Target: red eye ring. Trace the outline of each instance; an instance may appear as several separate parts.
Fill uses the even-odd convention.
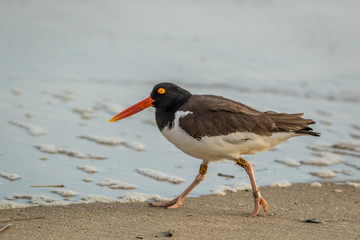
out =
[[[156,91],[160,94],[163,94],[167,91],[163,88],[160,88]]]

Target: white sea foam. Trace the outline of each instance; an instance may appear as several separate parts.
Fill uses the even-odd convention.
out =
[[[315,151],[326,152],[328,152],[338,154],[348,155],[360,158],[360,142],[347,142],[335,144],[331,144],[319,142],[308,145],[308,148]]]
[[[145,145],[141,143],[129,141],[116,137],[107,137],[95,135],[84,135],[80,137],[88,140],[93,141],[99,144],[114,145],[118,145],[120,144],[135,150],[137,151],[141,151],[145,150]]]
[[[121,202],[117,199],[112,197],[97,195],[86,195],[81,198],[82,203],[83,202],[89,203],[100,202],[108,203],[111,202]]]
[[[355,168],[359,170],[360,170],[360,163],[347,163],[347,165]]]
[[[121,106],[115,103],[106,101],[102,101],[104,102],[101,102],[101,104],[104,108],[107,111],[111,114],[117,114],[121,112],[124,108]]]
[[[30,199],[35,195],[30,194],[14,193],[7,195],[6,198],[8,200],[23,199]]]
[[[121,143],[122,141],[123,140],[117,137],[107,137],[95,135],[84,135],[80,137],[88,140],[93,141],[100,144],[113,145],[117,145]]]
[[[332,145],[333,148],[337,148],[340,149],[360,151],[360,150],[356,148],[360,148],[360,142],[358,141],[346,141],[348,142],[343,142],[335,144]]]
[[[334,164],[345,163],[345,160],[340,156],[336,154],[327,152],[321,152],[317,153],[313,153],[316,155],[321,157],[317,158],[313,158],[307,159],[301,161],[302,164],[311,165],[324,166],[328,166]]]
[[[90,159],[95,159],[102,160],[107,158],[108,157],[98,155],[94,155],[86,153],[81,152],[59,147],[49,144],[41,144],[34,146],[41,151],[46,153],[57,154],[65,154],[72,157],[75,157],[83,159],[89,158]]]
[[[74,98],[73,93],[70,91],[63,91],[65,92],[53,94],[53,97],[61,100],[66,102],[69,101],[73,100]]]
[[[0,200],[0,209],[11,209],[20,208],[24,208],[29,206],[28,204],[18,203],[17,203],[13,201],[5,200]]]
[[[31,125],[20,121],[14,120],[9,120],[8,122],[14,125],[27,129],[30,135],[35,136],[41,135],[45,134],[45,133],[44,129],[38,126]]]
[[[74,107],[73,112],[78,113],[79,113],[82,118],[82,119],[86,120],[95,118],[99,117],[97,115],[93,114],[94,110],[90,108],[75,108]]]
[[[145,176],[147,176],[155,179],[161,181],[166,181],[174,184],[178,184],[182,182],[184,182],[184,180],[178,177],[172,176],[169,175],[160,171],[156,170],[143,168],[144,169],[136,169],[137,172]]]
[[[350,136],[357,139],[360,139],[360,132],[358,131],[352,131],[354,132],[350,133]]]
[[[27,207],[43,205],[47,206],[64,205],[83,203],[92,203],[97,202],[108,203],[115,202],[124,203],[135,202],[158,201],[163,201],[170,200],[169,198],[165,198],[156,194],[146,194],[130,192],[119,197],[119,199],[112,197],[105,196],[99,195],[94,195],[92,194],[83,196],[79,201],[73,202],[67,201],[60,199],[56,199],[48,197],[43,195],[29,194],[19,194],[15,193],[7,196],[7,200],[0,200],[0,209],[24,208]],[[15,199],[28,199],[28,204],[14,202]]]
[[[156,124],[156,120],[152,118],[153,119],[144,120],[143,123],[154,126],[158,125]]]
[[[350,170],[345,170],[337,171],[339,170],[334,170],[335,173],[339,173],[350,176],[351,175],[354,173]]]
[[[141,151],[145,150],[145,145],[141,143],[130,141],[123,140],[123,142],[121,142],[121,144],[129,148],[133,149],[137,151]]]
[[[87,173],[92,174],[97,172],[98,170],[94,167],[86,165],[80,165],[76,167],[81,170],[82,170]]]
[[[327,121],[323,120],[318,123],[328,126],[332,125],[332,122],[331,121]]]
[[[286,158],[282,159],[276,160],[276,162],[282,163],[289,166],[293,167],[297,167],[301,165],[301,163],[293,159],[289,158]]]
[[[21,178],[22,177],[18,175],[13,173],[8,173],[0,171],[0,177],[7,178],[8,180],[13,181],[17,180]]]
[[[133,185],[128,183],[123,182],[119,180],[107,178],[103,181],[98,183],[99,186],[107,186],[111,188],[112,189],[133,189],[137,188]]]
[[[331,112],[320,109],[316,109],[316,112],[321,115],[326,116],[332,116],[333,114]]]
[[[24,199],[28,199],[28,201],[30,205],[25,205],[28,206],[47,205],[67,205],[70,203],[69,202],[59,199],[51,198],[43,195],[33,194],[26,194],[18,193],[14,193],[7,196],[6,197],[7,200]]]
[[[51,198],[43,195],[33,195],[33,196],[29,201],[30,204],[35,205],[56,206],[54,205],[67,205],[71,204],[67,201],[60,199]]]
[[[286,181],[283,181],[279,182],[273,183],[268,186],[272,187],[290,187],[292,184],[290,182]]]
[[[315,187],[322,187],[322,184],[319,182],[314,182],[310,184],[310,186]]]
[[[76,196],[79,194],[71,190],[55,190],[51,192],[56,193],[62,196],[63,197],[71,197]]]
[[[354,182],[345,182],[345,185],[351,186],[357,188],[359,187],[360,189],[360,183]]]
[[[120,202],[125,203],[133,202],[137,202],[156,201],[164,201],[169,200],[171,199],[165,198],[156,194],[146,194],[131,192],[129,192],[119,197],[120,201]]]
[[[352,124],[352,125],[355,129],[360,130],[360,124]]]
[[[251,185],[246,183],[240,182],[238,183],[237,183],[232,186],[224,186],[226,185],[219,186],[211,190],[213,195],[226,195],[226,192],[235,192],[243,190],[251,190]]]
[[[322,178],[332,178],[337,174],[331,170],[321,170],[312,172],[310,173],[314,176],[316,176]]]

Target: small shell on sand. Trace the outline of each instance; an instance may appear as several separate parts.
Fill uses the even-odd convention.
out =
[[[35,146],[37,149],[43,152],[53,154],[65,154],[72,157],[75,157],[83,159],[90,158],[88,159],[93,159],[102,160],[108,158],[104,156],[102,156],[89,154],[78,151],[70,150],[65,148],[57,147],[53,145],[49,144],[40,144]]]
[[[99,144],[112,145],[118,145],[120,144],[135,150],[137,151],[141,151],[145,150],[145,145],[141,143],[129,141],[116,137],[107,137],[95,135],[84,135],[80,137],[88,140],[93,141]]]
[[[87,173],[92,174],[97,172],[98,170],[94,167],[86,165],[80,165],[76,167],[81,170],[82,170]]]
[[[136,187],[134,185],[127,183],[119,181],[119,180],[107,178],[103,181],[98,183],[99,186],[107,186],[111,188],[112,189],[122,189],[126,190],[129,189],[135,189]]]
[[[301,165],[301,163],[293,159],[289,158],[283,158],[285,159],[274,160],[277,162],[293,167],[297,167]]]
[[[322,187],[322,184],[319,182],[314,182],[310,184],[310,186],[315,187]]]
[[[331,170],[321,170],[312,172],[310,173],[314,176],[316,176],[322,178],[333,178],[336,174]]]
[[[173,176],[171,176],[167,174],[157,170],[142,168],[144,169],[136,169],[137,172],[145,176],[147,176],[155,179],[159,181],[166,181],[174,184],[178,184],[185,181],[183,179]]]
[[[0,177],[6,178],[7,179],[11,181],[13,181],[17,180],[21,178],[22,177],[18,175],[13,173],[8,173],[0,171]]]
[[[273,183],[268,186],[272,187],[290,187],[292,184],[290,182],[286,181],[283,181],[279,182]]]
[[[26,123],[19,121],[13,120],[9,120],[8,122],[14,125],[27,129],[30,135],[35,136],[41,135],[45,134],[45,132],[43,128],[36,126],[30,125]]]

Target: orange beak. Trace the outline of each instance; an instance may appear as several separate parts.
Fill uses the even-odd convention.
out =
[[[128,117],[145,109],[149,107],[154,106],[152,103],[155,101],[149,96],[149,97],[138,103],[128,108],[115,116],[111,119],[110,118],[109,122],[114,122]]]

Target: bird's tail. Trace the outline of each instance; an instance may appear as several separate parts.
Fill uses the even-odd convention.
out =
[[[269,112],[265,112],[269,118],[270,117],[275,123],[277,128],[278,128],[279,132],[294,132],[300,134],[310,135],[315,136],[320,136],[320,132],[314,132],[312,128],[309,127],[309,125],[317,123],[314,120],[310,119],[306,119],[302,118],[303,114],[303,113],[288,114],[284,113],[278,113],[271,111],[267,111]]]

